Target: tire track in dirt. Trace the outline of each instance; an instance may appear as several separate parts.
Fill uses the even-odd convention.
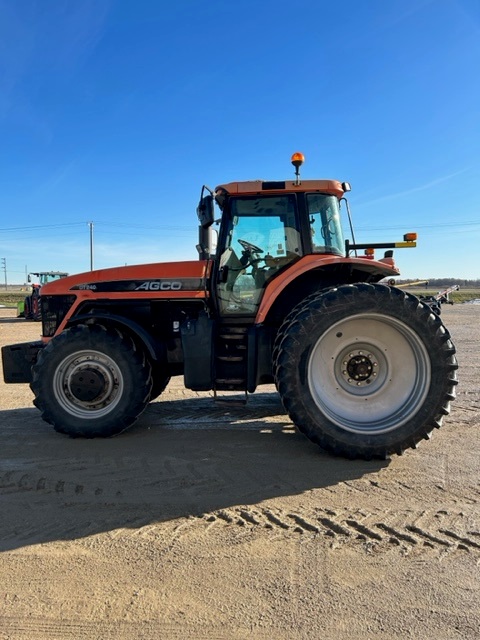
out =
[[[401,512],[379,511],[368,513],[345,509],[339,510],[319,509],[314,512],[292,512],[278,508],[263,508],[235,507],[201,515],[200,519],[212,526],[238,526],[251,529],[296,534],[313,534],[330,538],[338,542],[352,545],[362,542],[376,543],[378,547],[390,547],[395,546],[401,549],[428,548],[434,551],[459,550],[480,554],[480,532],[475,523],[462,512],[449,512],[444,510],[416,512],[409,511]]]
[[[85,485],[69,480],[49,478],[45,475],[27,473],[20,471],[9,471],[0,476],[0,495],[7,495],[12,493],[33,491],[47,494],[82,497],[87,493]],[[88,493],[92,496],[102,496],[106,493],[105,488],[94,484],[88,489]],[[110,492],[118,496],[122,494],[118,490],[110,489]]]
[[[177,496],[192,497],[237,483],[252,484],[254,480],[259,483],[274,483],[278,493],[296,488],[294,482],[280,473],[269,472],[265,478],[261,468],[251,469],[244,475],[234,471],[228,472],[224,466],[210,461],[196,463],[167,459],[157,463],[154,473],[150,472],[148,460],[133,459],[123,463],[117,459],[114,464],[116,473],[115,482],[112,482],[112,465],[105,464],[101,470],[86,470],[81,481],[66,477],[56,473],[55,468],[41,472],[37,471],[9,470],[0,475],[0,495],[31,492],[52,496],[69,497],[71,503],[97,500],[102,502],[107,498],[111,501],[128,501],[141,490],[144,501],[148,501],[153,494],[157,500],[161,492],[177,492]],[[399,490],[408,491],[415,498],[418,488],[414,485],[407,484],[403,479],[390,478],[387,484],[362,477],[340,483],[343,490],[354,501],[357,495],[370,496],[372,491],[385,497],[394,499]],[[466,491],[448,490],[448,497],[469,507],[475,507],[479,503],[480,490],[473,486]],[[324,493],[336,493],[338,488],[325,486],[316,490]],[[436,487],[445,492],[442,486]]]
[[[312,535],[329,540],[333,544],[356,546],[362,543],[372,543],[379,550],[395,547],[402,553],[421,548],[439,552],[459,550],[480,555],[480,530],[474,509],[457,511],[448,508],[423,510],[405,509],[396,511],[376,509],[372,511],[342,508],[290,509],[273,506],[244,506],[226,507],[202,514],[177,517],[161,522],[152,522],[146,526],[144,516],[132,513],[123,523],[128,529],[128,536],[144,535],[149,531],[161,536],[173,522],[182,527],[188,523],[188,528],[205,525],[207,529],[222,527],[235,527],[260,535]],[[114,511],[124,501],[121,491],[96,484],[87,487],[73,481],[55,480],[20,472],[8,472],[0,476],[0,495],[34,492],[47,499],[43,506],[48,506],[48,500],[70,506],[77,505],[88,511],[97,504],[110,507]],[[43,537],[68,536],[70,528],[73,537],[80,524],[83,535],[88,535],[90,527],[89,522],[61,521],[45,523],[40,519],[35,528],[26,512],[26,521],[21,536],[24,541],[35,537],[41,532]],[[92,528],[92,534],[99,524],[98,516],[103,513],[106,525],[115,527],[115,518],[103,510],[96,513],[96,521]],[[14,531],[5,531],[1,539],[6,540],[19,534]],[[149,506],[149,494],[144,496],[144,507]],[[185,488],[185,478],[176,484]],[[30,513],[31,507],[26,503],[25,508]]]
[[[183,640],[187,637],[194,637],[199,640],[224,640],[225,636],[222,630],[217,631],[210,629],[203,630],[197,626],[193,628],[183,627],[173,624],[152,621],[130,622],[77,621],[73,620],[36,618],[29,620],[24,617],[10,617],[3,616],[0,638],[8,638],[8,640],[45,640],[45,638],[63,640],[91,640],[96,637],[105,640],[117,640],[125,638],[137,638],[143,640],[157,640],[161,638],[168,638],[172,640]],[[272,637],[262,633],[255,636],[261,639]],[[245,637],[240,633],[232,635],[232,639]]]

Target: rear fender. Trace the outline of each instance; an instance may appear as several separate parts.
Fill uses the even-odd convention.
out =
[[[309,255],[296,262],[269,282],[266,288],[256,316],[255,324],[264,323],[273,306],[284,305],[291,308],[302,298],[301,292],[304,288],[307,294],[312,292],[316,289],[320,290],[328,287],[359,282],[377,282],[386,277],[399,275],[399,271],[390,265],[376,260],[357,258],[346,258],[334,256],[323,256]]]

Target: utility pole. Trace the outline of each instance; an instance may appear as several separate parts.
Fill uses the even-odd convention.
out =
[[[87,223],[89,227],[90,231],[90,270],[93,271],[94,266],[94,262],[93,235],[93,230],[94,224],[92,221]]]
[[[7,269],[6,258],[4,257],[2,258],[1,259],[2,263],[2,267],[4,271],[5,283],[5,290],[9,289],[8,288],[7,281]]]

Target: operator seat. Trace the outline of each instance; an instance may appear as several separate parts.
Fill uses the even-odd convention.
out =
[[[232,248],[228,247],[221,256],[220,261],[220,269],[224,269],[227,268],[227,274],[225,284],[225,290],[232,291],[235,282],[237,278],[244,269],[244,266]]]

